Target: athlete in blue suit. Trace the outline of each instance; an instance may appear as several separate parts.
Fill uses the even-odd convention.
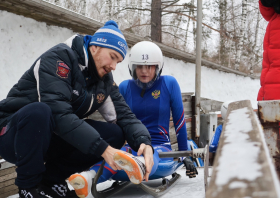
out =
[[[141,93],[143,89],[139,87],[135,80],[127,80],[121,83],[119,87],[120,92],[131,109],[138,119],[140,119],[147,128],[150,133],[153,146],[161,145],[171,150],[169,131],[170,108],[172,112],[173,121],[175,128],[178,144],[179,150],[183,151],[188,149],[187,132],[184,114],[184,110],[182,100],[180,88],[175,78],[171,76],[161,76],[155,82],[151,88],[146,89],[142,97]]]
[[[217,127],[215,132],[210,143],[209,148],[209,160],[210,164],[213,164],[215,156],[215,154],[217,150],[219,142],[220,137],[223,129],[223,125],[222,124]],[[232,101],[226,101],[228,102],[224,102],[221,107],[221,114],[224,121],[226,119],[226,117],[228,106]]]
[[[179,150],[181,151],[188,150],[189,146],[187,136],[187,131],[184,114],[184,109],[179,85],[175,78],[171,76],[160,76],[163,65],[163,56],[159,47],[154,43],[146,41],[142,41],[133,46],[130,53],[129,69],[133,79],[123,81],[119,86],[120,92],[136,117],[145,125],[150,133],[154,150],[154,165],[152,170],[151,170],[149,179],[155,179],[164,177],[172,174],[178,167],[178,163],[174,162],[172,158],[159,159],[158,152],[167,152],[172,150],[171,147],[169,131],[170,117],[170,110],[171,110],[177,138]],[[105,164],[103,171],[103,175],[99,178],[99,182],[103,182],[111,178],[117,180],[128,180],[127,176],[124,171],[117,171]],[[198,173],[193,163],[189,158],[185,158],[183,161],[186,166],[186,173],[190,178],[195,177]],[[136,155],[138,154],[130,148],[128,144],[121,149]],[[90,182],[87,178],[91,178],[94,174],[88,177],[89,173],[80,173],[86,180]],[[95,173],[99,169],[100,163],[94,165],[92,169]],[[91,198],[90,193],[89,194],[86,198]]]
[[[209,150],[212,153],[216,153],[216,152],[218,145],[221,134],[222,133],[223,125],[219,125],[216,129],[215,133],[214,134],[210,143]],[[231,101],[226,101],[228,102],[224,102],[221,106],[221,115],[223,120],[227,119],[226,118],[227,111],[228,107],[229,104],[233,102]]]
[[[209,148],[209,152],[216,153],[216,152],[218,145],[220,137],[222,130],[223,125],[219,125],[216,129],[216,130],[212,138]]]

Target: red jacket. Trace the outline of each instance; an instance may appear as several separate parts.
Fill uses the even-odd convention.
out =
[[[275,12],[273,7],[264,7],[259,0],[259,5],[260,11],[265,20],[269,21],[266,31],[263,44],[264,51],[263,52],[263,56],[262,69],[260,81],[261,83],[261,87],[259,91],[257,100],[280,100],[280,15]]]

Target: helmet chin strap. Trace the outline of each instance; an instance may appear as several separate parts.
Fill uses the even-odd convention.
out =
[[[141,94],[142,99],[145,93],[146,88],[146,84],[144,84],[144,88],[143,86],[141,93]]]
[[[141,94],[140,94],[142,98],[144,96],[145,92],[145,90],[151,88],[154,84],[159,78],[161,73],[161,70],[158,75],[152,80],[150,82],[146,83],[141,82],[139,79],[134,80],[134,81],[138,87],[142,89]]]

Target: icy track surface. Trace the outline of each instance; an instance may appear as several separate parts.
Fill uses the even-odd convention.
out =
[[[169,191],[164,195],[160,197],[163,198],[181,198],[185,197],[190,198],[205,198],[204,185],[204,168],[198,168],[198,174],[196,178],[189,179],[185,174],[185,170],[184,168],[177,171],[181,176],[181,178],[175,186]],[[141,189],[141,188],[136,185],[131,184],[127,187],[120,192],[110,197],[115,198],[153,198],[153,196],[148,194]],[[157,179],[159,180],[152,180],[148,182],[143,182],[146,184],[150,186],[155,187],[161,185],[161,179]],[[98,190],[101,190],[111,186],[112,182],[114,181],[108,181],[98,185]],[[10,196],[7,198],[17,198],[20,196],[16,195],[12,195],[14,196]],[[172,176],[168,177],[166,178],[172,178],[170,177]]]

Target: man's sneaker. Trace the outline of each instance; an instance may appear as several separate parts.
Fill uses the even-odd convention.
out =
[[[119,151],[114,154],[114,162],[125,171],[129,178],[132,183],[136,184],[140,184],[143,180],[146,170],[145,164],[144,157],[140,156],[134,156],[128,153]]]
[[[47,181],[43,180],[38,186],[38,190],[41,192],[43,192],[53,198],[60,198],[64,197],[71,198],[78,198],[78,197],[73,189],[72,192],[68,187],[68,183],[67,185],[66,181],[62,183],[54,183]]]
[[[96,173],[94,170],[89,170],[91,171],[86,171],[79,174],[78,173],[76,174],[71,175],[68,180],[70,184],[75,190],[76,193],[78,197],[83,198],[93,198],[93,196],[91,192],[92,183],[92,179],[95,177]]]
[[[39,191],[36,187],[32,188],[26,189],[19,188],[19,198],[51,198],[51,196],[46,195],[43,191]]]

